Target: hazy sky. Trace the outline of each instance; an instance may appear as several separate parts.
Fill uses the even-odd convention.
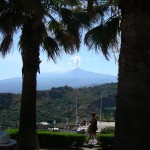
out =
[[[40,58],[42,61],[42,63],[40,65],[40,69],[41,73],[48,72],[54,72],[54,71],[58,72],[62,72],[70,70],[78,67],[85,70],[89,71],[94,72],[105,74],[109,74],[116,75],[118,74],[118,62],[115,62],[114,56],[112,54],[109,61],[106,60],[104,56],[100,53],[99,54],[94,51],[95,50],[88,51],[88,49],[83,43],[80,49],[80,52],[76,53],[72,55],[69,55],[63,54],[60,59],[58,56],[56,64],[51,60],[48,60],[46,55],[47,54],[42,51],[41,50]],[[16,36],[15,41],[12,50],[5,58],[2,58],[0,55],[0,80],[15,77],[21,77],[22,63],[22,61],[18,46],[17,45],[18,39]]]

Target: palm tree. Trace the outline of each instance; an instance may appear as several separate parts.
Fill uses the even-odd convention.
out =
[[[150,69],[150,54],[149,52],[150,46],[149,42],[150,38],[150,16],[150,5],[148,4],[148,0],[141,1],[131,0],[133,1],[125,0],[119,0],[119,7],[121,10],[121,48],[119,58],[119,67],[118,88],[116,117],[116,121],[115,138],[116,136],[115,145],[115,150],[143,150],[149,147],[150,131],[149,127],[150,125],[150,106],[149,95],[150,75],[149,77]],[[90,48],[95,48],[96,50],[101,49],[107,59],[108,53],[108,48],[111,46],[115,46],[116,42],[116,34],[119,30],[119,21],[117,17],[113,17],[96,27],[87,32],[85,36],[85,42]]]
[[[73,5],[77,5],[79,3],[76,1],[61,1],[50,0],[52,1],[44,0],[46,1],[34,0],[31,1],[27,0],[1,0],[0,11],[0,32],[3,36],[1,41],[0,50],[1,55],[4,56],[10,51],[12,46],[14,32],[15,33],[19,31],[21,32],[19,43],[22,59],[23,64],[22,71],[22,79],[23,77],[22,89],[21,104],[20,115],[19,138],[18,136],[19,144],[19,150],[25,150],[38,149],[38,141],[36,131],[36,80],[37,72],[40,72],[39,66],[41,61],[39,57],[40,49],[42,49],[46,51],[49,58],[53,59],[55,62],[56,56],[60,56],[62,49],[67,53],[73,53],[77,49],[78,51],[80,44],[80,39],[79,24],[75,22],[77,20],[73,15],[71,10]]]
[[[147,0],[141,1],[131,0],[133,1],[123,0],[119,0],[119,6],[121,10],[122,15],[121,26],[121,49],[119,59],[119,76],[117,105],[116,116],[116,141],[115,150],[143,150],[149,147],[150,131],[150,106],[149,95],[150,75],[149,77],[150,69],[150,43],[149,45],[150,37],[150,6]]]

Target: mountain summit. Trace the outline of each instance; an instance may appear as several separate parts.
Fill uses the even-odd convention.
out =
[[[77,68],[75,69],[65,73],[42,73],[38,75],[37,80],[37,90],[45,90],[49,89],[53,87],[66,86],[64,85],[70,86],[75,88],[79,87],[96,85],[101,84],[115,82],[117,82],[117,78],[116,76],[103,74],[95,73],[83,70],[79,68]],[[5,92],[20,93],[22,88],[22,79],[20,78],[9,78],[11,79],[1,80],[0,81],[0,93]]]

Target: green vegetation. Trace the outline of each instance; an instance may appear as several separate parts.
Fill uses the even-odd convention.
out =
[[[114,146],[114,133],[109,133],[105,134],[101,134],[98,136],[98,140],[99,140],[103,149],[104,150],[112,150]]]
[[[68,147],[73,146],[80,147],[85,142],[87,137],[85,135],[81,134],[64,133],[58,132],[40,131],[38,131],[37,134],[38,134],[38,138],[40,147],[44,147],[48,148],[55,147]],[[104,150],[112,150],[114,146],[114,127],[107,127],[103,129],[102,129],[101,133],[97,135],[97,139],[99,140],[101,145]],[[19,129],[8,129],[7,132],[9,133],[10,137],[17,140],[18,130]]]
[[[97,135],[98,142],[99,140],[101,145],[103,149],[104,150],[112,150],[114,146],[114,134],[115,128],[113,127],[107,127],[103,129],[102,129],[100,133],[100,134]]]
[[[6,131],[12,139],[17,140],[18,140],[18,134],[19,130],[17,129],[7,129]]]
[[[66,86],[65,87],[53,88],[51,90],[41,91],[37,92],[37,122],[47,121],[48,122],[54,119],[58,123],[67,123],[67,119],[71,125],[75,122],[75,113],[76,107],[75,103],[76,101],[76,97],[77,95],[78,103],[78,110],[79,122],[84,118],[85,118],[89,119],[91,111],[95,111],[97,115],[99,118],[100,100],[101,94],[103,98],[102,103],[102,118],[108,121],[113,120],[114,118],[114,112],[113,107],[115,107],[115,98],[117,86],[117,84],[113,83],[110,84],[106,84],[92,87],[87,87],[76,89]],[[20,98],[20,94],[2,93],[0,95],[0,124],[3,126],[8,127],[17,127],[19,123]],[[112,108],[112,110],[111,110],[106,108]]]
[[[45,131],[38,131],[38,137],[40,146],[49,148],[52,147],[68,147],[73,146],[73,145],[77,147],[81,147],[84,142],[85,142],[86,138],[86,136],[82,134],[78,134],[64,133],[51,132]]]
[[[56,147],[54,148],[58,147],[62,147],[61,148],[74,146],[79,147],[81,147],[85,140],[86,140],[86,136],[82,134],[63,133],[44,131],[38,131],[37,133],[40,147],[49,148]],[[10,129],[6,131],[9,133],[10,137],[16,140],[17,140],[18,133],[18,129]]]
[[[103,134],[107,134],[116,132],[115,131],[115,127],[111,126],[109,126],[104,128],[103,128],[100,133]]]
[[[100,101],[100,96],[102,92],[103,94],[103,103],[102,101],[103,117],[104,119],[109,120],[114,117],[113,116],[113,111],[109,112],[106,108],[111,107],[112,109],[115,105],[114,94],[115,96],[116,92],[117,84],[111,83],[113,84],[106,84],[98,86],[86,88],[73,89],[73,88],[65,86],[66,87],[53,88],[50,90],[37,92],[37,122],[44,121],[48,121],[54,119],[58,122],[56,123],[62,122],[66,122],[67,117],[69,120],[69,122],[73,122],[75,118],[75,99],[77,95],[78,97],[78,113],[80,118],[88,118],[90,114],[90,112],[95,111],[98,115],[99,113]],[[20,99],[20,95],[18,94],[13,94],[7,93],[9,94],[2,94],[4,93],[0,94],[0,101],[1,107],[0,111],[1,125],[9,126],[13,126],[14,127],[18,125],[19,121]]]

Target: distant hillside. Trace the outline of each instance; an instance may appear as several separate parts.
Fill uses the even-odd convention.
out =
[[[41,91],[37,92],[37,122],[44,121],[48,121],[54,119],[58,122],[63,122],[67,119],[71,122],[75,122],[76,102],[76,96],[77,98],[77,107],[79,119],[79,122],[81,118],[85,118],[89,119],[90,115],[92,111],[96,112],[97,116],[98,117],[99,117],[100,107],[101,103],[100,102],[101,96],[102,98],[102,111],[107,117],[108,109],[106,108],[111,108],[115,107],[115,98],[117,86],[117,84],[112,83],[110,84],[106,84],[98,86],[91,87],[87,87],[75,89],[67,86],[55,88],[53,88],[50,90]],[[17,122],[19,122],[20,99],[20,94],[2,93],[0,95],[0,125],[11,126],[15,126]]]
[[[75,88],[83,87],[85,86],[98,85],[106,83],[110,83],[114,82],[115,84],[117,81],[117,77],[112,75],[100,74],[87,71],[78,68],[76,69],[75,69],[65,73],[43,73],[38,75],[37,82],[37,90],[47,90],[53,88],[51,87],[69,86]],[[8,92],[15,93],[21,93],[22,85],[22,78],[17,77],[19,78],[14,78],[2,80],[0,80],[0,93]]]

